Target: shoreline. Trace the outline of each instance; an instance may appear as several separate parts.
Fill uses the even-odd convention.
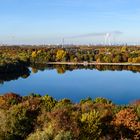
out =
[[[115,65],[118,66],[116,65],[125,66],[140,66],[140,63],[105,63],[91,62],[48,62],[45,64],[56,65],[82,65],[86,66],[91,65]]]

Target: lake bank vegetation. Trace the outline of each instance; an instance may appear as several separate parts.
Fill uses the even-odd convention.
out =
[[[105,46],[90,46],[92,47],[84,46],[78,46],[64,47],[66,48],[55,46],[54,48],[53,46],[49,47],[40,47],[34,46],[30,47],[24,46],[25,47],[15,46],[2,46],[4,47],[0,47],[0,66],[12,64],[17,64],[22,62],[23,63],[27,65],[35,63],[39,63],[56,62],[88,62],[107,63],[140,63],[140,47],[128,46],[113,46],[109,47]]]
[[[92,139],[99,140],[110,140],[117,139],[115,140],[126,139],[130,139],[139,140],[140,136],[140,101],[134,102],[128,105],[117,105],[113,104],[110,100],[103,98],[99,98],[93,99],[89,98],[82,100],[78,103],[74,103],[68,99],[57,100],[47,95],[43,96],[36,94],[32,94],[28,96],[24,96],[22,97],[16,94],[12,93],[8,93],[0,96],[0,140],[7,140],[42,140],[42,139],[49,140],[94,140]]]

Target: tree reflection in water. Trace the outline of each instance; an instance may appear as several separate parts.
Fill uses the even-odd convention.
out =
[[[84,66],[80,65],[53,65],[37,64],[33,64],[31,65],[30,66],[31,70],[30,72],[30,69],[29,68],[24,66],[18,67],[17,68],[13,70],[9,69],[10,70],[5,72],[5,70],[4,69],[0,71],[0,84],[2,84],[7,81],[15,80],[19,78],[26,78],[30,76],[31,71],[32,71],[32,73],[37,73],[38,71],[51,70],[55,69],[56,70],[58,74],[63,74],[67,72],[68,71],[72,71],[78,69],[88,69],[92,70],[107,71],[121,71],[125,70],[135,72],[133,73],[140,72],[140,66],[111,66],[95,65]]]
[[[16,71],[12,71],[10,70],[5,72],[4,70],[2,71],[1,69],[0,76],[0,84],[4,84],[4,82],[14,80],[16,80],[21,77],[22,78],[26,78],[30,76],[30,71],[28,67],[21,66],[23,67],[18,67],[14,70]]]
[[[72,71],[78,69],[88,69],[92,70],[107,71],[124,71],[122,70],[130,71],[135,72],[133,73],[140,72],[140,66],[128,66],[112,65],[114,66],[108,65],[110,66],[104,65],[91,65],[87,66],[77,65],[49,65],[41,64],[37,64],[35,65],[31,65],[32,69],[32,72],[35,73],[39,70],[41,70],[42,71],[52,69],[50,70],[55,69],[56,69],[58,74],[62,74],[68,71]]]

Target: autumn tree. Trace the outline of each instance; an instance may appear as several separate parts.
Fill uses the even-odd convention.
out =
[[[58,50],[56,54],[56,61],[63,61],[63,59],[64,59],[66,55],[66,51],[62,50]]]

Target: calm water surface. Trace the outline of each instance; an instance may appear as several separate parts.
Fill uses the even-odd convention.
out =
[[[40,70],[36,73],[31,72],[30,76],[25,79],[23,78],[18,78],[17,80],[13,80],[0,84],[0,92],[1,94],[9,92],[12,92],[17,93],[21,95],[27,95],[30,93],[38,93],[42,95],[48,94],[57,99],[68,98],[70,98],[72,101],[77,102],[84,98],[90,97],[94,98],[99,97],[104,97],[110,99],[115,103],[120,104],[126,104],[131,102],[132,101],[140,99],[140,73],[136,73],[129,71],[124,70],[122,71],[99,71],[95,69],[94,70],[84,69],[79,69],[72,71],[68,71],[63,74],[58,74],[55,68],[51,70],[47,70],[41,71]]]

